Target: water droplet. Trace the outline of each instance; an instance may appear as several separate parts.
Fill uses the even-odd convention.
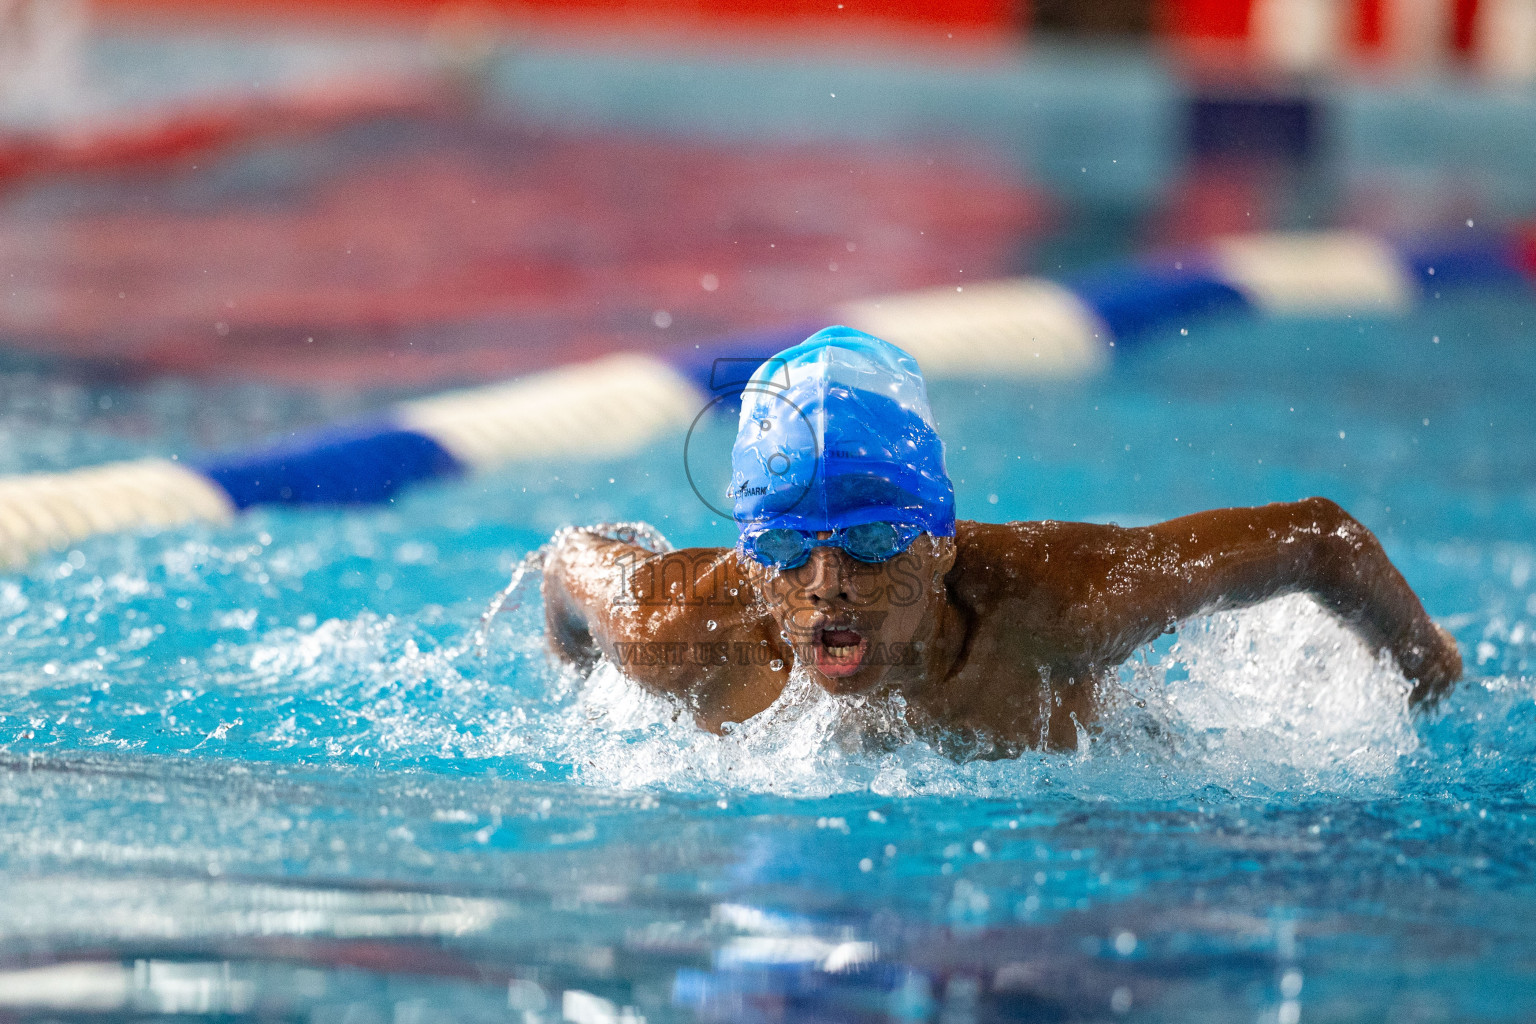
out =
[[[773,659],[769,664],[770,669],[774,671],[781,671],[784,666],[784,662],[780,659]]]
[[[706,628],[710,631],[715,631],[717,628],[717,622],[713,620],[709,620],[706,624]]]

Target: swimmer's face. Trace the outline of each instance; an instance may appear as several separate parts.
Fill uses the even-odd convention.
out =
[[[908,549],[887,562],[871,564],[857,561],[836,547],[815,547],[804,566],[776,571],[747,558],[742,562],[786,640],[793,646],[797,662],[809,669],[814,680],[831,693],[865,693],[923,663],[923,646],[932,638],[938,611],[945,598],[943,579],[955,562],[954,538],[935,538],[922,533]]]

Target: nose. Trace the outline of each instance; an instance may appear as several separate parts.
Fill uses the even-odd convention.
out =
[[[847,556],[838,549],[830,547],[816,547],[812,551],[802,572],[804,591],[813,603],[821,603],[835,598],[844,601],[849,600],[848,586],[849,572],[845,563]]]

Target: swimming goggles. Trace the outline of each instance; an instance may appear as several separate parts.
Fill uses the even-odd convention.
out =
[[[746,553],[765,566],[781,569],[795,569],[806,563],[813,548],[822,546],[839,548],[856,560],[867,563],[881,563],[889,560],[908,549],[923,529],[919,526],[880,521],[844,527],[831,532],[831,536],[824,539],[817,537],[815,532],[779,527],[744,533],[741,542]]]

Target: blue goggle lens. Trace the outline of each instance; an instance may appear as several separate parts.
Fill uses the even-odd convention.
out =
[[[810,548],[807,538],[797,531],[784,528],[765,530],[752,540],[752,552],[757,559],[765,564],[788,568],[794,567],[804,562],[808,556]]]
[[[842,549],[852,557],[863,562],[883,562],[893,557],[910,544],[910,539],[904,542],[896,528],[890,522],[876,522],[848,527],[842,533]]]
[[[884,521],[851,526],[835,532],[832,538],[824,541],[818,540],[811,534],[788,528],[766,529],[747,540],[746,547],[756,560],[766,565],[786,569],[796,568],[806,561],[812,548],[821,545],[839,547],[856,560],[868,563],[879,563],[889,560],[908,548],[921,529],[914,527],[901,527]]]

